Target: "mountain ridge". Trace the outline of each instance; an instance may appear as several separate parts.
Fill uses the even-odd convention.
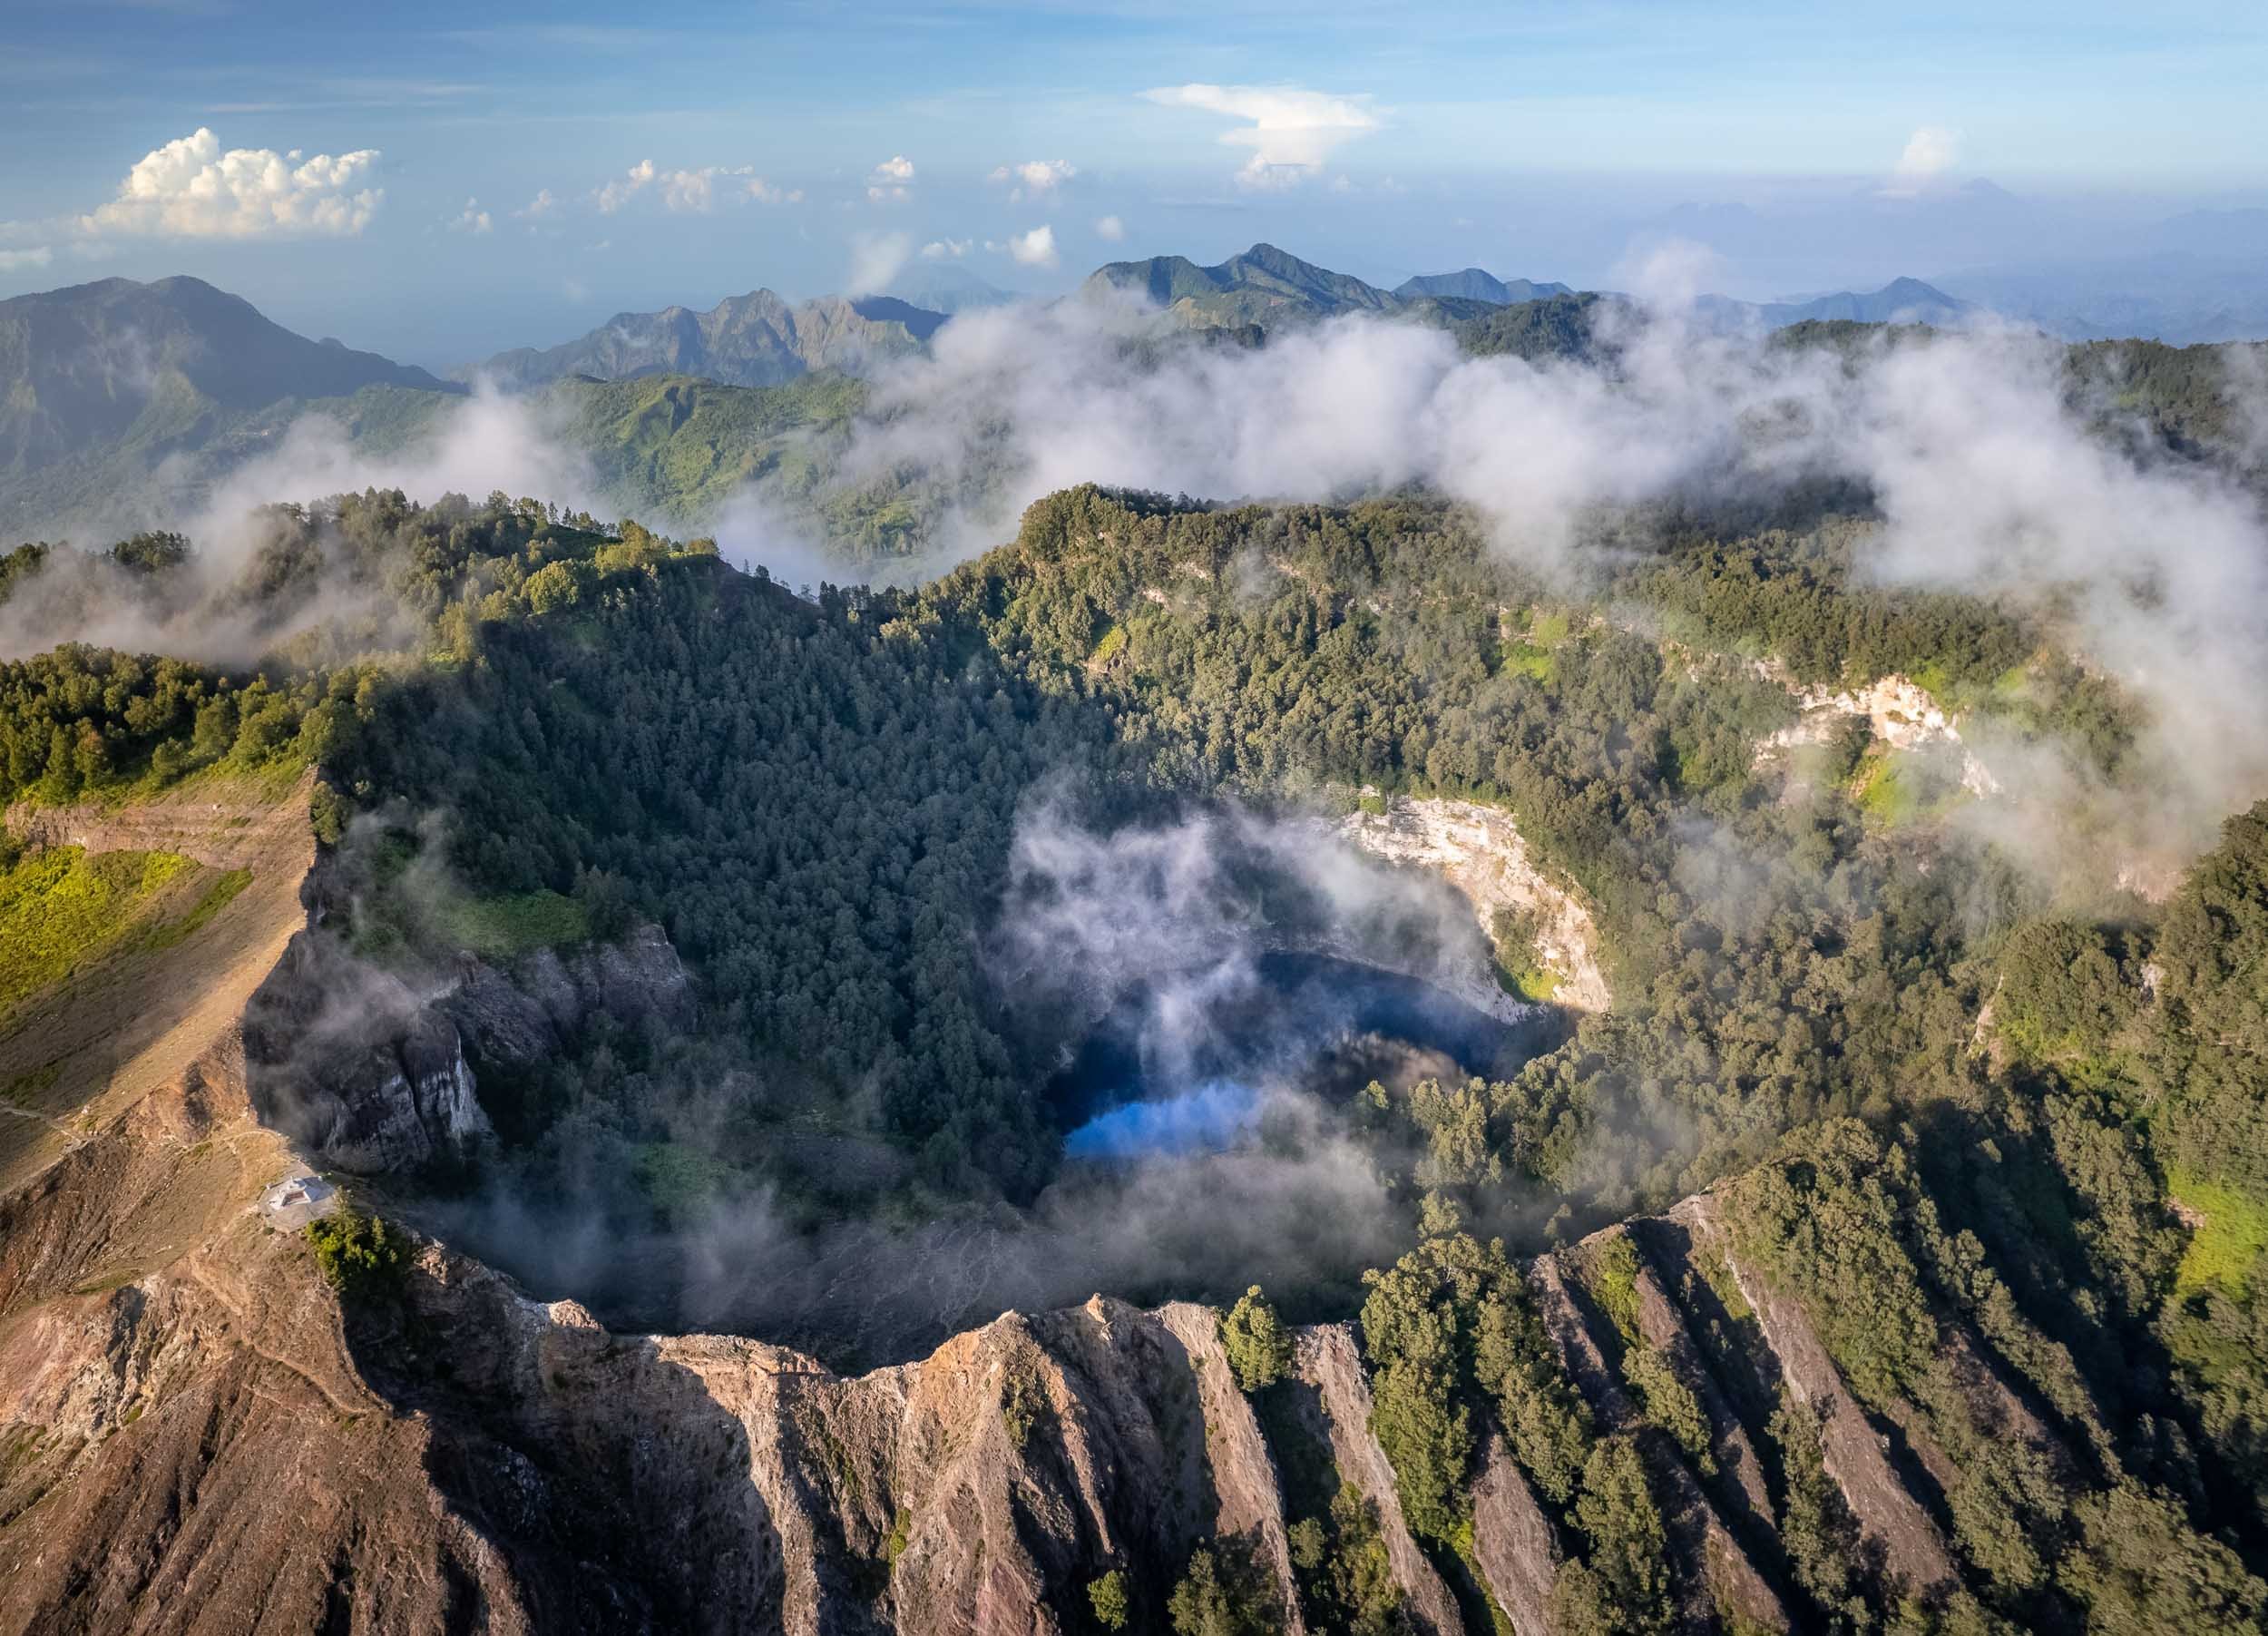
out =
[[[775,387],[817,369],[832,367],[855,373],[877,361],[917,351],[948,318],[893,296],[824,297],[793,305],[769,289],[758,289],[701,310],[676,304],[655,312],[621,312],[582,337],[548,348],[513,348],[454,372],[460,380],[484,379],[514,390],[575,375],[610,381],[657,374],[697,376],[733,386]]]
[[[90,444],[141,435],[179,442],[219,413],[241,413],[291,397],[345,397],[371,385],[443,392],[459,390],[426,371],[328,340],[310,340],[273,322],[245,299],[195,278],[179,275],[146,283],[116,278],[0,300],[0,474],[22,474]]]

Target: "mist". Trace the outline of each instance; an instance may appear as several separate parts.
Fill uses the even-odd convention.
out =
[[[1372,1034],[1336,956],[1367,950],[1383,981],[1461,957],[1478,934],[1463,904],[1431,876],[1381,865],[1327,841],[1302,818],[1215,808],[1155,824],[1091,828],[1061,802],[1041,801],[1019,823],[1007,890],[981,955],[993,987],[1020,1026],[1050,1029],[1067,1068],[1083,1034],[1114,1015],[1134,1034],[1126,1080],[1069,1090],[1061,1078],[1033,1089],[1063,1148],[1055,1174],[1029,1200],[944,1200],[912,1186],[902,1160],[885,1160],[881,1131],[767,1139],[816,1143],[805,1158],[840,1180],[868,1162],[889,1171],[857,1207],[820,1210],[756,1178],[728,1179],[660,1226],[625,1179],[630,1151],[565,1130],[535,1175],[500,1162],[473,1196],[419,1206],[424,1222],[544,1294],[573,1294],[614,1325],[734,1330],[807,1347],[841,1366],[900,1360],[1004,1310],[1072,1305],[1100,1289],[1129,1299],[1231,1298],[1256,1278],[1292,1313],[1339,1316],[1358,1298],[1361,1270],[1397,1256],[1413,1236],[1414,1131],[1374,1118],[1363,1083],[1456,1074],[1459,1063],[1430,1043]],[[673,1144],[711,1151],[725,1122],[764,1101],[765,1064],[748,1073],[658,1083],[637,1101]],[[1266,1012],[1286,946],[1330,952],[1327,978],[1273,1019]],[[1522,1025],[1481,1018],[1502,1073],[1559,1037],[1555,1021],[1533,1014]]]
[[[1767,516],[1775,498],[1823,489],[1870,498],[1873,521],[1856,563],[1867,582],[1984,596],[2036,619],[2057,644],[2118,679],[2148,715],[2132,777],[2089,824],[2139,847],[2195,853],[2224,815],[2268,789],[2268,731],[2253,705],[2268,681],[2268,537],[2258,476],[2268,432],[2268,370],[2235,348],[2225,376],[2234,442],[2214,459],[2172,453],[2109,398],[2075,391],[2061,341],[1987,321],[1963,332],[1857,334],[1840,346],[1794,347],[1692,321],[1692,278],[1659,257],[1642,272],[1640,301],[1600,305],[1596,363],[1469,358],[1440,329],[1357,317],[1274,332],[1255,350],[1161,337],[1156,315],[1099,297],[960,314],[935,336],[930,353],[885,369],[836,480],[847,488],[878,473],[918,474],[942,494],[990,495],[944,518],[936,570],[1007,537],[1031,500],[1083,481],[1234,501],[1341,501],[1402,489],[1437,494],[1469,508],[1497,551],[1574,596],[1596,593],[1632,552],[1631,520],[1653,509],[1686,516]],[[2085,775],[2065,766],[2009,797],[2068,798]]]

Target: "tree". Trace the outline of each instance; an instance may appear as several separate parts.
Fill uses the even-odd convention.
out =
[[[1127,1628],[1129,1616],[1129,1600],[1126,1575],[1121,1570],[1112,1569],[1090,1582],[1088,1588],[1088,1595],[1097,1621],[1107,1631],[1117,1631]]]
[[[1187,1572],[1169,1598],[1168,1612],[1176,1636],[1268,1636],[1278,1625],[1273,1597],[1247,1552],[1227,1540],[1217,1542],[1218,1551],[1200,1547],[1192,1556]]]
[[[1250,1395],[1276,1383],[1290,1372],[1293,1356],[1293,1337],[1259,1285],[1251,1286],[1222,1322],[1222,1335],[1230,1367],[1241,1390]]]

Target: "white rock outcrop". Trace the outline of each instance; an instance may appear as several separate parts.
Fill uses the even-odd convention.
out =
[[[1577,1011],[1604,1011],[1612,999],[1598,963],[1597,928],[1588,907],[1572,890],[1554,880],[1540,867],[1509,812],[1466,800],[1394,797],[1382,812],[1357,811],[1337,824],[1339,836],[1374,857],[1430,869],[1459,890],[1471,904],[1484,936],[1489,936],[1497,911],[1508,907],[1531,916],[1536,926],[1536,958],[1557,980],[1552,1003]]]

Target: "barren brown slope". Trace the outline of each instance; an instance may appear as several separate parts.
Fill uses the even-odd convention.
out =
[[[273,1233],[254,1212],[263,1185],[298,1166],[280,1139],[256,1124],[245,1095],[240,1023],[247,1000],[305,922],[298,894],[314,854],[304,783],[280,800],[201,794],[117,811],[10,814],[18,832],[57,844],[177,851],[216,868],[251,870],[245,890],[170,947],[124,952],[83,973],[15,1018],[0,1063],[52,1064],[50,1140],[10,1153],[8,1194],[0,1200],[0,1630],[54,1631],[521,1628],[516,1593],[481,1540],[447,1513],[425,1474],[425,1427],[392,1411],[364,1385],[346,1351],[338,1307],[300,1238]]]

